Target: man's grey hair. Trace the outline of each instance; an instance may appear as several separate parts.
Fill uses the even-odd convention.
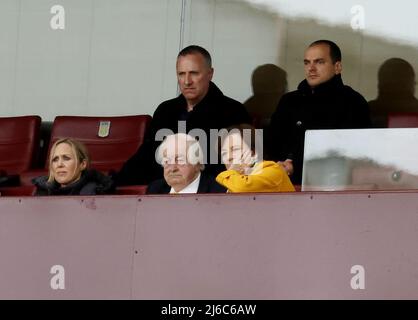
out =
[[[178,134],[167,135],[156,151],[156,159],[158,163],[164,166],[166,164],[174,164],[175,162],[172,156],[176,157],[180,156],[184,157],[179,164],[186,164],[199,165],[202,172],[205,168],[203,161],[204,158],[203,151],[200,144],[193,136],[183,133],[176,133]]]
[[[196,45],[190,45],[190,46],[183,48],[179,53],[177,57],[178,60],[180,56],[185,56],[191,54],[201,54],[204,58],[206,63],[209,68],[212,68],[212,59],[210,53],[204,48],[200,46]]]

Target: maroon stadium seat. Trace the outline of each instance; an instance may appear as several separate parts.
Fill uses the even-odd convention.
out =
[[[36,187],[32,185],[30,186],[31,185],[27,186],[9,187],[1,187],[0,190],[0,196],[33,196],[36,190]]]
[[[59,116],[55,118],[52,128],[51,137],[48,154],[54,142],[61,138],[70,137],[78,140],[85,144],[91,157],[91,167],[100,171],[107,173],[114,171],[119,171],[123,164],[136,152],[143,142],[146,131],[152,118],[148,115],[135,115],[133,116],[103,117],[71,116]],[[47,167],[48,163],[44,166]]]
[[[14,117],[0,118],[0,169],[3,174],[12,175],[17,175],[31,168],[37,153],[39,146],[39,134],[41,119],[39,116],[23,116],[21,117]]]
[[[46,169],[34,169],[20,173],[20,185],[23,186],[31,186],[33,185],[32,180],[33,179],[39,176],[43,176],[48,175],[48,170]]]
[[[118,195],[143,195],[145,194],[147,189],[147,185],[133,185],[131,186],[120,186],[116,188],[115,194]]]
[[[388,128],[418,128],[418,113],[389,113],[388,116]]]

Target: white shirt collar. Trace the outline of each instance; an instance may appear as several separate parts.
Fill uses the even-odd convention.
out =
[[[171,187],[170,194],[176,194],[174,193],[182,194],[189,193],[193,194],[197,193],[200,181],[201,174],[199,173],[195,180],[193,181],[187,186],[183,189],[178,192],[177,192],[172,188]]]

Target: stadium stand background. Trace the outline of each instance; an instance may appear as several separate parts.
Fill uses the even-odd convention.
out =
[[[268,1],[257,1],[257,6],[250,1],[218,0],[120,0],[63,0],[58,2],[65,8],[65,30],[54,30],[50,27],[51,7],[57,3],[51,0],[29,1],[4,0],[0,2],[0,104],[1,116],[37,114],[45,121],[52,121],[56,115],[113,115],[152,114],[159,102],[177,95],[175,60],[180,47],[196,43],[207,48],[213,55],[215,70],[214,80],[227,95],[243,102],[252,97],[251,74],[261,65],[274,64],[287,73],[287,89],[293,90],[303,77],[302,56],[307,43],[320,38],[334,39],[342,47],[345,82],[359,91],[369,100],[377,98],[377,74],[380,66],[389,58],[398,57],[407,61],[417,70],[418,37],[414,33],[417,22],[413,15],[418,8],[414,2],[402,0],[396,4],[396,11],[378,1],[356,1],[363,6],[364,30],[353,30],[352,23],[358,18],[358,12],[351,1],[321,1],[321,6],[305,0],[290,3],[282,0]]]

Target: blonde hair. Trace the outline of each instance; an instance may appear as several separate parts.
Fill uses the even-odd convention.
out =
[[[71,148],[76,161],[76,167],[77,169],[84,160],[86,163],[86,170],[90,164],[90,159],[88,154],[87,149],[83,143],[74,139],[70,138],[61,138],[54,143],[51,149],[49,156],[49,171],[48,182],[52,182],[56,179],[52,171],[52,165],[53,159],[57,146],[64,143],[68,144]]]

